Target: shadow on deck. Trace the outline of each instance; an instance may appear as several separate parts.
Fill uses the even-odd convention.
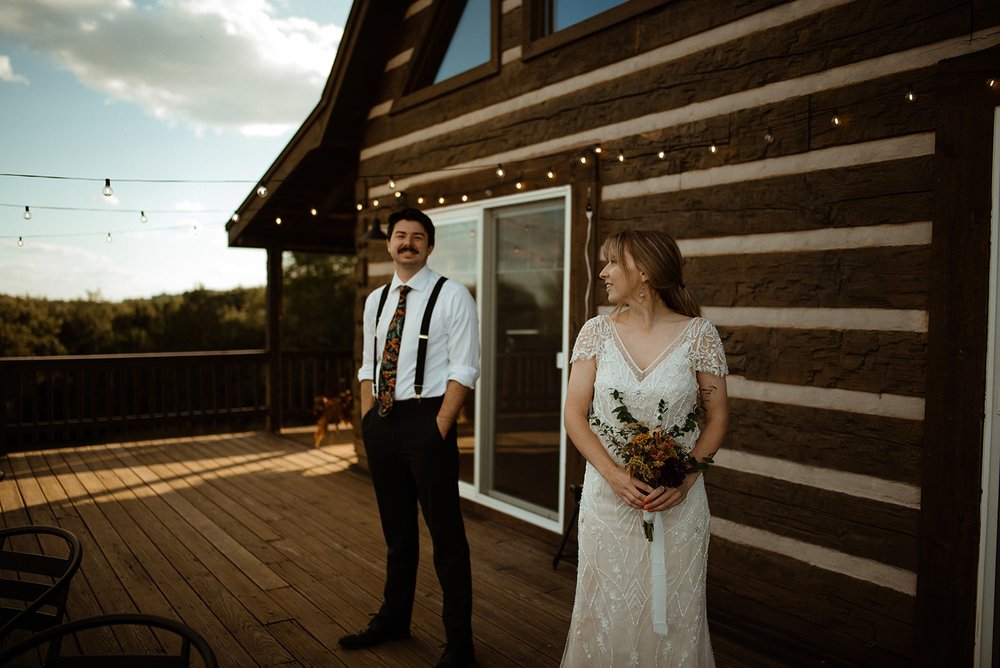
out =
[[[421,523],[422,550],[411,640],[348,653],[336,644],[342,634],[362,628],[381,600],[385,553],[370,478],[356,464],[349,430],[333,436],[334,444],[312,449],[310,434],[279,436],[261,432],[17,452],[0,459],[6,479],[0,483],[0,505],[4,525],[55,524],[77,533],[84,545],[83,565],[71,587],[66,617],[73,619],[115,612],[144,612],[178,619],[203,633],[224,666],[428,666],[437,662],[444,639],[440,618],[440,594],[433,568],[429,536]],[[558,666],[571,614],[575,581],[574,562],[550,568],[559,539],[544,541],[467,511],[466,522],[473,562],[475,603],[473,624],[480,666]],[[715,645],[720,666],[777,665],[725,659],[727,644],[719,637]]]

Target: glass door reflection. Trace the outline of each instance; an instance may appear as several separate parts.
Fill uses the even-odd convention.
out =
[[[492,257],[490,317],[486,325],[491,329],[490,357],[483,362],[490,365],[489,377],[493,410],[484,444],[484,491],[489,495],[551,518],[558,517],[562,380],[559,358],[563,345],[564,234],[565,212],[563,199],[541,203],[506,208],[492,211]]]

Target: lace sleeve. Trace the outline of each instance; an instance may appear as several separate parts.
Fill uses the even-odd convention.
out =
[[[725,353],[720,336],[714,324],[707,320],[700,319],[695,328],[692,350],[692,360],[695,371],[704,372],[719,376],[728,376],[728,368]]]
[[[578,335],[571,354],[570,363],[584,359],[593,359],[597,357],[603,347],[605,340],[601,332],[601,326],[602,316],[597,316],[584,323]]]

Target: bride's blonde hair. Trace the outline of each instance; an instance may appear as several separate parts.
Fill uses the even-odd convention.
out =
[[[622,271],[630,278],[634,270],[624,263],[626,249],[632,257],[636,269],[645,273],[648,279],[650,287],[671,310],[693,318],[701,315],[701,309],[684,283],[682,272],[683,258],[675,241],[667,232],[655,230],[625,230],[610,235],[603,244],[603,253],[605,257],[619,261]]]

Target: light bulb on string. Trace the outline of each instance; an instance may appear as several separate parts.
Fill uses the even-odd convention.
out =
[[[144,211],[140,211],[140,222],[145,224],[148,220],[147,216],[145,215]]]
[[[505,175],[505,171],[501,164],[498,164],[498,165],[495,171],[498,178],[503,178]]]
[[[467,202],[468,200],[469,199],[467,194],[463,194],[461,197],[461,201],[463,202]]]
[[[594,151],[595,154],[600,154],[602,153],[602,149],[600,145],[596,145],[598,146],[595,146]]]
[[[514,187],[518,190],[522,190],[524,187],[524,183],[523,181],[520,177],[516,182]]]
[[[114,193],[113,188],[112,190],[110,179],[106,177],[105,181],[105,185],[102,192],[105,197],[111,197]]]
[[[318,213],[318,210],[315,208],[311,208],[310,210],[310,214],[315,217]]]
[[[830,122],[833,127],[839,127],[841,124],[841,119],[837,110],[834,110]]]
[[[994,89],[1000,88],[1000,79],[995,78],[989,78],[986,83],[988,87]]]
[[[439,196],[438,201],[439,204],[442,205],[445,203],[445,197],[443,196]]]
[[[275,220],[275,224],[280,226],[281,224],[282,226],[282,221],[281,217],[276,217]]]
[[[666,154],[665,150],[661,150],[657,153],[657,157],[661,160],[664,160]]]
[[[231,221],[235,223],[239,221],[240,218],[238,213],[234,212],[231,217]]]
[[[418,196],[417,201],[418,204],[421,205],[424,203],[424,197],[422,196]]]
[[[17,243],[18,247],[23,247],[24,243],[23,242],[23,238],[20,236],[19,235]]]
[[[401,198],[402,194],[402,192],[400,191],[396,191],[394,194],[395,198]]]
[[[554,171],[550,168],[548,168],[546,174],[547,178],[551,180],[555,178],[556,175]]]
[[[581,164],[587,164],[587,157],[586,155],[582,155],[579,159]]]
[[[372,199],[372,205],[377,208],[378,206],[379,208],[379,201],[378,199],[374,199],[373,201]]]
[[[913,102],[917,100],[917,95],[912,87],[908,87],[907,91],[905,94],[904,99],[908,102]]]
[[[29,220],[33,217],[30,211],[30,207],[26,205],[24,210],[23,217],[25,220]]]
[[[718,148],[715,142],[711,140],[710,144],[709,149],[712,154],[716,154],[718,152]]]
[[[393,176],[390,176],[388,182],[388,186],[391,190],[396,188],[396,183]]]
[[[363,209],[363,204],[359,202],[356,204],[356,208],[358,211],[362,211]]]
[[[192,236],[198,236],[199,232],[199,229],[197,224],[196,224],[192,226]]]
[[[257,195],[262,198],[266,197],[268,193],[268,189],[262,184],[258,186],[256,191]]]
[[[623,152],[619,151],[617,158],[617,159],[620,163],[625,161],[625,156]]]
[[[112,241],[112,236],[110,232],[108,232],[106,237],[106,241],[107,243],[111,243]]]
[[[774,143],[775,139],[773,132],[771,127],[768,127],[763,135],[763,139],[766,144],[770,144]]]

